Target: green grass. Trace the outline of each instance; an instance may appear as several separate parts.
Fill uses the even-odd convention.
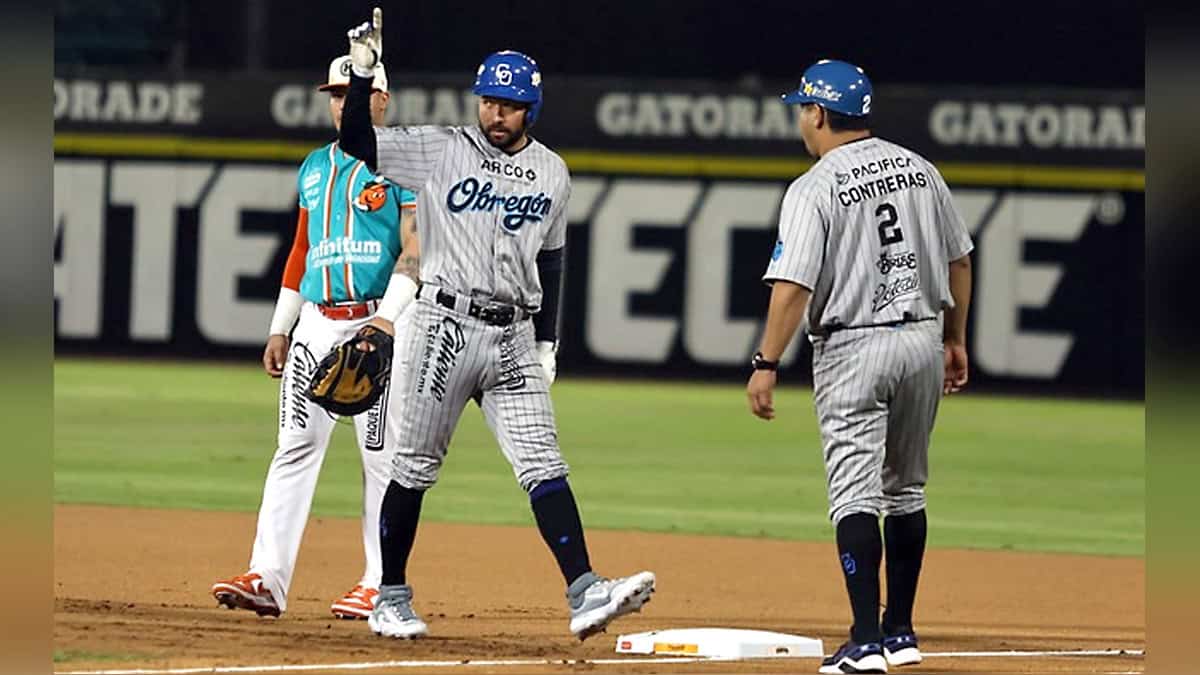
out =
[[[572,468],[572,480],[587,527],[830,540],[819,437],[808,389],[784,388],[777,395],[778,418],[768,425],[748,415],[740,386],[568,380],[554,384],[561,445]],[[930,545],[1142,556],[1145,539],[1144,405],[1137,403],[960,395],[944,401],[931,450]],[[55,362],[55,497],[57,502],[244,511],[256,511],[274,443],[277,384],[249,365],[70,359]],[[473,403],[469,405],[457,430],[440,482],[425,501],[425,520],[509,524],[532,524],[528,503]],[[360,514],[360,468],[351,425],[336,428],[314,503],[314,514],[352,517]]]

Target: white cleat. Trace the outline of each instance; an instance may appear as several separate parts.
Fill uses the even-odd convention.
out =
[[[652,572],[644,571],[628,577],[608,579],[589,573],[573,582],[574,592],[567,590],[571,608],[570,631],[581,641],[604,630],[613,620],[630,613],[639,611],[650,600],[655,588],[656,577]]]
[[[368,618],[368,626],[374,633],[386,637],[401,639],[414,639],[428,634],[428,626],[415,612],[412,607],[413,594],[411,587],[405,584],[396,586],[382,586],[376,600],[375,607]]]

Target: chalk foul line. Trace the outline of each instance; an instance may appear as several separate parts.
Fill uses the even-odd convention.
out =
[[[758,661],[763,659],[748,659],[692,657],[660,657],[646,658],[627,658],[585,659],[505,659],[409,660],[328,664],[297,664],[242,666],[221,666],[163,669],[132,669],[55,671],[55,675],[181,675],[296,672],[346,670],[367,670],[391,668],[454,668],[596,664],[594,665],[680,664],[706,662]],[[1031,650],[932,652],[923,653],[924,658],[1023,658],[1046,657],[1144,657],[1145,649],[1106,649],[1102,650]]]

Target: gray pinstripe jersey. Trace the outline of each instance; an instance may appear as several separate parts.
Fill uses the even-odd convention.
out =
[[[972,243],[943,178],[932,164],[911,150],[879,138],[871,137],[834,148],[789,186],[782,203],[778,240],[763,280],[788,280],[813,290],[807,316],[810,335],[820,336],[829,325],[861,326],[914,318],[932,318],[954,303],[949,288],[948,263],[972,251]]]
[[[375,128],[380,174],[419,193],[417,205],[422,279],[466,296],[518,305],[533,313],[540,308],[542,293],[535,263],[538,251],[561,248],[565,243],[566,207],[570,192],[570,176],[562,158],[532,137],[526,147],[512,157],[491,145],[476,126],[456,127],[416,126]]]

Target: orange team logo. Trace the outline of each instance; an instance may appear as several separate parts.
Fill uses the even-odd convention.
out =
[[[365,185],[361,192],[358,195],[354,202],[355,207],[360,210],[373,212],[378,210],[383,207],[387,200],[387,190],[386,185],[379,183],[372,182]]]

